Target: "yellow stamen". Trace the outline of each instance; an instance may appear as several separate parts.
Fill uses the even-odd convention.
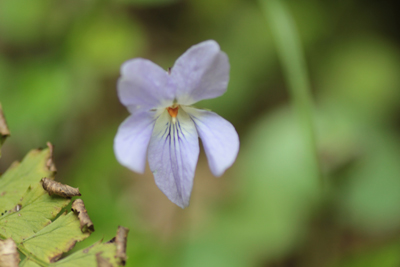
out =
[[[175,107],[168,107],[167,110],[170,115],[172,118],[176,118],[178,114],[179,106]]]

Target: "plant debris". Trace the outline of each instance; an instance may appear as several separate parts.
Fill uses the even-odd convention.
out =
[[[112,264],[106,260],[106,259],[101,256],[102,253],[101,252],[96,254],[96,258],[97,266],[100,267],[112,267]]]
[[[7,125],[2,109],[0,104],[0,144],[2,144],[5,139],[10,135],[10,132],[7,126]]]
[[[78,219],[79,217],[82,232],[87,232],[85,231],[92,232],[94,231],[94,226],[88,214],[83,201],[82,199],[76,199],[72,204],[72,205],[71,209],[78,214]]]
[[[57,170],[53,160],[53,154],[54,146],[49,142],[47,142],[47,145],[49,149],[50,153],[50,155],[46,162],[46,166],[48,169],[49,170],[55,173]]]
[[[66,197],[81,196],[80,191],[79,193],[79,188],[74,188],[68,185],[63,184],[55,181],[48,178],[44,178],[41,180],[43,188],[50,194],[48,195],[52,195],[54,194],[59,196]]]
[[[119,258],[122,265],[125,265],[127,257],[126,254],[127,238],[128,232],[129,234],[129,229],[121,226],[118,226],[117,234],[115,238],[115,242],[117,249],[117,251],[116,256]]]
[[[19,254],[17,251],[17,248],[15,242],[10,238],[5,240],[4,241],[0,240],[0,267],[17,267],[20,261]]]

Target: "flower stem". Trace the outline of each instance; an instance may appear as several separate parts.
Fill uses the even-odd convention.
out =
[[[299,36],[294,22],[284,2],[280,0],[259,0],[263,8],[264,13],[269,23],[272,35],[276,45],[279,59],[281,63],[288,86],[295,110],[298,116],[300,128],[305,143],[309,148],[308,161],[317,181],[323,186],[324,182],[320,169],[318,160],[315,133],[312,112],[313,108],[312,97],[308,76],[307,69]]]

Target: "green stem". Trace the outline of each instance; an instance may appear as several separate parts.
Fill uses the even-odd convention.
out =
[[[259,0],[263,8],[264,13],[269,23],[272,33],[273,38],[275,41],[279,58],[282,65],[285,77],[287,81],[293,103],[295,110],[298,115],[299,122],[304,141],[309,149],[309,164],[315,175],[315,179],[322,185],[324,184],[323,177],[320,170],[317,153],[316,142],[312,112],[313,107],[311,90],[306,65],[300,40],[293,20],[284,2],[280,0]]]

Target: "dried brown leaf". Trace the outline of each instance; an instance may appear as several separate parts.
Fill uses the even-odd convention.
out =
[[[64,197],[82,196],[81,195],[79,191],[79,188],[74,188],[68,185],[63,184],[47,178],[44,178],[41,180],[43,188],[51,195],[55,194]]]
[[[92,232],[94,231],[94,226],[88,214],[83,201],[82,199],[76,199],[72,204],[72,205],[71,209],[78,214],[78,219],[79,217],[82,232],[87,232],[85,231]]]
[[[46,162],[46,166],[50,171],[55,172],[57,171],[56,167],[53,160],[53,154],[54,146],[49,142],[47,142],[47,145],[49,149],[50,153],[50,155]]]
[[[104,258],[101,256],[102,252],[100,252],[96,254],[96,258],[97,266],[100,267],[112,267],[113,265]]]
[[[15,242],[11,239],[7,239],[3,241],[1,239],[0,242],[0,267],[17,267],[20,261],[19,254],[17,251],[17,248]]]
[[[10,132],[7,126],[7,125],[2,109],[0,104],[0,145],[5,139],[5,138],[9,136],[10,134]]]
[[[127,238],[128,232],[129,234],[129,229],[121,226],[118,226],[117,234],[115,238],[115,243],[117,248],[117,252],[116,255],[119,259],[122,265],[125,265],[127,257],[126,254]]]

